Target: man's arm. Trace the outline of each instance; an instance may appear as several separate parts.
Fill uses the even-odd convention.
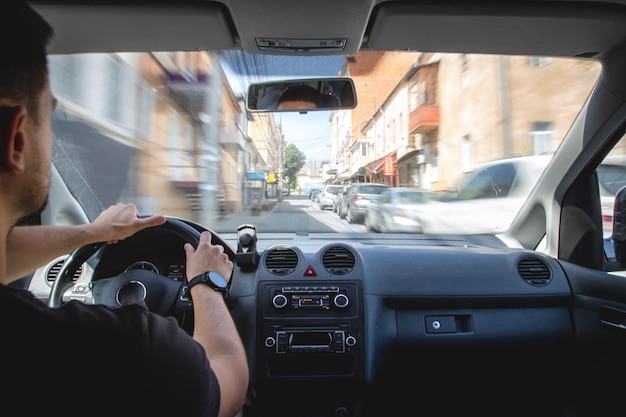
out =
[[[86,244],[99,242],[116,243],[145,228],[163,224],[166,220],[164,216],[153,216],[139,219],[136,207],[132,204],[119,203],[104,210],[92,223],[80,225],[66,226],[17,226],[12,229],[7,238],[7,273],[8,283],[29,273],[58,257]]]
[[[249,381],[249,372],[245,350],[235,325],[221,293],[205,285],[197,285],[191,290],[194,306],[194,329],[193,338],[203,346],[220,386],[220,417],[234,416],[243,408]]]
[[[213,289],[206,285],[195,285],[190,291],[193,302],[194,314],[194,325],[193,338],[203,346],[220,386],[220,417],[235,416],[243,407],[249,381],[249,370],[245,350],[233,320],[223,298],[222,293]],[[192,245],[186,244],[187,267],[186,272],[188,280],[202,273],[210,271],[218,272],[228,279],[232,276],[233,264],[223,252],[223,247],[211,244],[211,232],[202,232],[198,246],[195,250]]]

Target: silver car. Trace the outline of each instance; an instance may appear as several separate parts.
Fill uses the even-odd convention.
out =
[[[345,218],[350,223],[358,223],[363,221],[367,212],[372,204],[377,201],[383,191],[389,187],[388,185],[375,183],[353,183],[348,187],[342,200],[342,204],[339,208],[338,213],[340,218]]]
[[[436,199],[438,194],[432,191],[418,188],[398,187],[390,187],[382,192],[377,202],[370,207],[364,219],[364,224],[367,230],[379,232],[391,232],[422,233],[422,223],[420,209],[423,205],[428,203]]]
[[[345,197],[345,192],[347,188],[347,186],[342,185],[337,194],[333,202],[332,209],[333,213],[339,213],[339,207],[342,202],[344,195]]]
[[[323,189],[318,195],[318,202],[320,210],[324,210],[328,208],[332,208],[334,203],[335,198],[337,197],[337,193],[342,189],[342,185],[338,185],[326,184]]]

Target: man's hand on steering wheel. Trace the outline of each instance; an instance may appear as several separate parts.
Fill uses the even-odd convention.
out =
[[[224,247],[220,245],[213,245],[211,242],[212,237],[211,233],[207,231],[203,231],[200,236],[199,242],[196,249],[191,243],[186,243],[184,247],[186,254],[186,274],[188,280],[205,272],[209,272],[213,271],[219,273],[229,281],[233,270],[233,263],[224,251]]]
[[[92,233],[98,237],[94,240],[100,242],[105,242],[109,244],[116,243],[146,228],[162,225],[166,222],[166,217],[162,215],[146,216],[140,217],[135,205],[130,203],[117,203],[104,210],[100,214],[91,224]]]

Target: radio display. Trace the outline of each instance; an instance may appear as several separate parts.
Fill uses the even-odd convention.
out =
[[[330,297],[328,294],[312,295],[304,295],[298,294],[292,296],[292,305],[297,308],[297,307],[308,308],[319,308],[328,309],[330,304]]]
[[[332,335],[328,332],[320,331],[322,332],[309,331],[305,332],[294,332],[289,335],[289,345],[292,349],[305,348],[318,348],[325,347],[330,348],[332,343]]]

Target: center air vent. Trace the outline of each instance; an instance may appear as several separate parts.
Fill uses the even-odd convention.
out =
[[[66,259],[65,257],[56,261],[48,270],[46,276],[46,282],[50,285],[52,285],[56,279]],[[82,272],[82,264],[81,267],[77,268],[73,275],[72,280],[74,283],[81,276]]]
[[[323,255],[322,262],[327,271],[335,275],[343,275],[352,271],[356,262],[355,254],[347,248],[342,246],[329,248]]]
[[[299,257],[297,252],[293,248],[285,247],[271,249],[267,254],[265,260],[265,266],[269,272],[278,275],[285,275],[293,272],[298,265]]]
[[[518,271],[521,277],[530,285],[539,286],[547,285],[551,279],[551,271],[548,265],[543,260],[533,257],[523,257],[518,264]]]

